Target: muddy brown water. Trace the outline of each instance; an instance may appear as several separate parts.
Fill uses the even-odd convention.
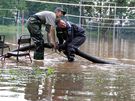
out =
[[[5,63],[1,61],[0,67],[0,101],[135,101],[135,62],[135,56],[134,52],[135,50],[134,45],[135,47],[135,41],[133,40],[123,38],[115,39],[115,42],[112,42],[112,40],[107,38],[101,38],[99,39],[89,36],[84,45],[79,48],[86,53],[108,61],[112,61],[118,64],[99,64],[93,63],[89,61],[78,56],[75,57],[75,62],[71,63],[67,62],[67,59],[62,55],[64,54],[59,54],[55,52],[50,49],[45,49],[45,59],[42,61],[38,61],[34,60],[31,64],[29,58],[22,57],[19,63],[17,63],[15,58],[6,59]],[[33,67],[43,71],[46,75],[46,69],[50,67],[54,69],[54,72],[49,76],[42,74],[37,75],[33,77],[27,75],[35,73],[35,70],[33,73]],[[30,53],[33,55],[33,52]],[[12,49],[15,47],[14,45]]]

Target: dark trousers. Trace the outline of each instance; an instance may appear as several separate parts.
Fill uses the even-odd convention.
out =
[[[31,38],[32,38],[34,43],[35,43],[36,47],[35,51],[34,52],[34,59],[40,60],[44,59],[44,41],[43,36],[41,32],[41,25],[42,25],[40,21],[33,17],[30,17],[27,24],[27,28],[30,34]]]
[[[66,44],[66,50],[62,52],[64,52],[64,53],[67,57],[69,62],[73,62],[74,60],[75,55],[74,55],[76,51],[76,49],[77,49],[85,42],[86,38],[86,37],[82,35],[83,36],[77,36],[72,39],[72,41]]]
[[[85,42],[86,38],[85,36],[77,36],[73,38],[71,42],[67,44],[67,51],[75,52],[75,49],[79,48],[84,42]]]

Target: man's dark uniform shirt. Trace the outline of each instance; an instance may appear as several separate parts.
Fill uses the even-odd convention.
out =
[[[60,28],[58,27],[56,28],[58,40],[59,40],[59,44],[64,44],[62,43],[66,44],[67,44],[73,41],[74,38],[79,37],[85,37],[85,32],[83,28],[78,26],[79,25],[73,24],[75,23],[66,22],[66,28]],[[79,40],[76,40],[77,43]],[[65,40],[65,43],[64,42]]]
[[[83,28],[78,26],[79,25],[73,24],[75,23],[66,22],[66,28],[60,28],[58,27],[56,28],[58,40],[59,41],[59,45],[63,45],[65,50],[69,53],[75,53],[75,49],[79,48],[79,46],[81,46],[84,42],[86,38],[84,29]]]

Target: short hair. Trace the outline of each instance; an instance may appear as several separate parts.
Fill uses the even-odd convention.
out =
[[[60,10],[63,14],[64,16],[66,14],[66,10],[65,12],[61,7],[57,7],[54,11],[55,12],[60,12]]]

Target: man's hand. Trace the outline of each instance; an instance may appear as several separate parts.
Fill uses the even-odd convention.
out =
[[[57,47],[57,45],[54,41],[53,43],[50,44],[52,44],[54,49],[58,48]]]
[[[56,49],[60,52],[63,50],[61,49],[59,44],[57,44]]]
[[[65,44],[58,44],[57,46],[57,50],[60,52],[64,50],[66,50]]]

